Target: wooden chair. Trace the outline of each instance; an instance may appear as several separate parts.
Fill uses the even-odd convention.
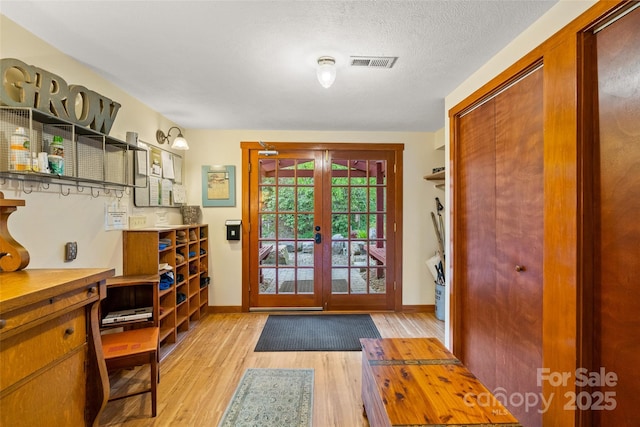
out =
[[[157,411],[157,385],[159,381],[159,327],[146,327],[148,328],[133,329],[120,332],[105,334],[101,336],[104,356],[108,371],[116,369],[129,368],[150,363],[151,376],[150,374],[150,388],[112,397],[110,396],[108,400],[113,401],[146,393],[151,393],[152,415],[155,418]]]

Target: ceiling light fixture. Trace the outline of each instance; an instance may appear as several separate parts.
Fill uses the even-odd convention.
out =
[[[177,127],[173,126],[168,130],[166,134],[161,130],[157,130],[156,137],[157,141],[161,144],[168,143],[169,141],[170,132],[174,129],[178,129],[178,135],[173,141],[171,148],[178,150],[188,150],[189,148],[188,144],[186,140],[183,136],[181,130]]]
[[[321,85],[325,88],[331,87],[334,82],[336,78],[336,74],[335,59],[329,56],[323,56],[318,58],[317,77]]]

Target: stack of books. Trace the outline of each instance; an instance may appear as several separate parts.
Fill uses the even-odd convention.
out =
[[[113,324],[123,322],[127,322],[137,320],[148,320],[152,318],[153,312],[153,307],[143,307],[139,308],[117,311],[113,312],[109,312],[102,321],[102,325]]]

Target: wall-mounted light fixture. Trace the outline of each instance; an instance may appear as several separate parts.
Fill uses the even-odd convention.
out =
[[[157,141],[161,144],[168,143],[169,141],[170,132],[174,129],[178,129],[178,135],[173,141],[171,148],[178,150],[188,150],[189,148],[188,144],[186,140],[183,136],[181,130],[177,127],[174,126],[169,129],[166,134],[161,130],[157,130],[156,137]]]
[[[321,85],[325,88],[329,88],[334,82],[336,78],[336,74],[335,59],[329,56],[323,56],[318,58],[317,77]]]

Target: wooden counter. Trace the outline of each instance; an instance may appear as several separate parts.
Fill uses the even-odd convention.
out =
[[[98,321],[99,301],[105,297],[105,281],[115,273],[113,269],[29,269],[12,272],[0,272],[0,426],[89,426],[97,424],[98,416],[106,403],[109,391],[107,374],[100,341]]]
[[[390,426],[459,426],[482,425],[501,427],[510,427],[521,426],[518,422],[500,402],[495,399],[478,399],[478,396],[491,396],[490,392],[435,338],[421,338],[399,339],[361,339],[363,360],[362,365],[362,393],[363,405],[371,427]]]

